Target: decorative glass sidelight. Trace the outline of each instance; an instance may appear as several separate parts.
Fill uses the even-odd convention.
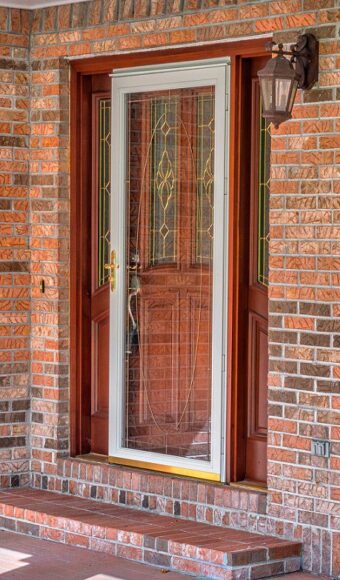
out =
[[[99,190],[98,195],[98,278],[97,282],[99,287],[108,282],[109,276],[109,272],[104,266],[109,262],[110,246],[110,194],[111,184],[110,167],[111,145],[111,99],[104,98],[98,100],[98,105],[99,109],[98,114],[99,145],[98,158],[98,186]]]
[[[270,182],[270,163],[271,145],[270,122],[262,116],[262,99],[260,99],[260,124],[259,147],[259,168],[258,191],[258,265],[257,279],[259,283],[268,286],[269,264],[269,204]]]

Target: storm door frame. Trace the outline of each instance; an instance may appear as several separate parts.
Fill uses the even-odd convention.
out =
[[[224,469],[222,440],[225,429],[225,341],[227,290],[225,277],[227,270],[226,258],[227,252],[225,232],[228,228],[227,204],[228,184],[227,176],[229,121],[229,86],[230,58],[189,62],[179,64],[118,70],[112,73],[112,137],[111,240],[111,251],[117,252],[120,267],[117,271],[117,288],[110,292],[110,351],[109,422],[109,461],[178,474],[219,481],[224,477]],[[210,385],[212,401],[211,410],[211,460],[207,461],[129,448],[123,445],[125,408],[124,401],[125,367],[125,293],[126,251],[125,247],[126,229],[125,217],[126,211],[126,157],[127,153],[126,138],[126,95],[163,90],[191,89],[208,86],[215,89],[215,114],[214,227],[212,307],[212,375]]]

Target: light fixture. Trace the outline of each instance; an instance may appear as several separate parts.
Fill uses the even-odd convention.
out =
[[[307,33],[299,36],[296,44],[292,45],[290,51],[283,51],[283,44],[278,44],[278,50],[273,50],[273,43],[270,43],[269,50],[277,56],[269,60],[264,68],[259,71],[258,74],[263,102],[263,117],[265,117],[277,127],[283,122],[291,118],[293,106],[296,94],[297,88],[308,90],[317,82],[318,76],[318,42],[314,35]],[[290,55],[290,61],[284,55]]]

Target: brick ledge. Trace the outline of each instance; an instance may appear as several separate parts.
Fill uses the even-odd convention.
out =
[[[202,510],[207,507],[207,523],[217,523],[209,518],[209,508],[233,511],[259,517],[266,515],[267,505],[267,492],[261,489],[257,490],[243,487],[187,478],[129,467],[109,464],[102,461],[88,460],[83,457],[73,458],[59,458],[57,465],[57,477],[54,481],[54,487],[49,484],[51,478],[45,477],[46,486],[33,484],[33,487],[38,487],[52,491],[66,491],[76,496],[95,499],[106,502],[130,505],[137,508],[150,510],[169,515],[173,515],[202,521]],[[178,513],[178,504],[183,505],[183,509]],[[67,485],[68,490],[61,488]],[[237,527],[235,520],[233,524]]]

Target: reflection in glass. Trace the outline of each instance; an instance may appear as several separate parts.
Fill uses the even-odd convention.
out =
[[[275,96],[276,111],[286,111],[288,102],[290,88],[291,86],[291,79],[276,79],[275,82],[276,98]]]
[[[127,95],[127,171],[126,298],[125,421],[125,436],[123,445],[129,448],[209,461],[211,454],[211,372],[212,316],[214,153],[214,89],[210,87],[139,93]]]
[[[197,130],[197,222],[196,262],[208,262],[212,259],[213,237],[213,217],[214,201],[213,197],[214,189],[214,142],[215,138],[214,115],[214,100],[213,95],[200,95],[198,101]]]
[[[272,109],[273,105],[273,88],[274,90],[273,82],[271,78],[263,78],[261,82],[263,99],[264,101],[264,109],[267,111]]]

